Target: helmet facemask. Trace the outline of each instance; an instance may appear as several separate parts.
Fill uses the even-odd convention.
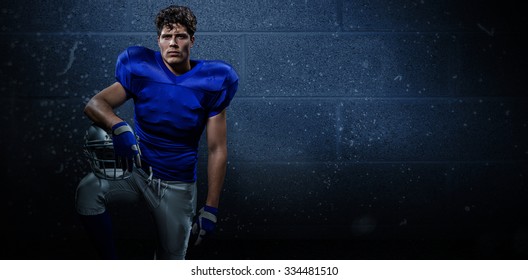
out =
[[[85,157],[88,159],[91,168],[94,174],[101,179],[112,180],[121,180],[130,177],[130,172],[125,169],[124,171],[121,164],[116,163],[112,139],[106,131],[100,127],[94,124],[92,124],[87,131],[85,137],[85,143],[83,147]]]

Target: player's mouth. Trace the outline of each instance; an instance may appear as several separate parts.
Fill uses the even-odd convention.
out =
[[[169,56],[181,56],[181,52],[177,51],[168,51],[167,54]]]

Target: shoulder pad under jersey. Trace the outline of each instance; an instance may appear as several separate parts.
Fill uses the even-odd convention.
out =
[[[238,76],[236,72],[233,67],[225,62],[217,60],[211,61],[203,61],[202,67],[191,77],[183,82],[187,86],[200,89],[206,91],[221,91],[229,87],[233,84],[238,81]]]
[[[152,50],[145,47],[139,46],[133,46],[129,47],[119,55],[118,61],[132,74],[136,76],[148,76],[149,71],[154,71],[158,72],[156,66],[155,52]]]

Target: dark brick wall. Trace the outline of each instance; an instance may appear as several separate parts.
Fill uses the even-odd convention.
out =
[[[190,258],[346,258],[527,258],[528,225],[525,202],[528,197],[528,101],[524,87],[526,65],[526,15],[515,5],[502,1],[352,1],[346,0],[234,1],[180,1],[194,10],[199,20],[193,58],[226,60],[236,68],[240,77],[240,89],[228,112],[229,140],[229,164],[216,243],[203,252],[190,250]],[[4,241],[4,259],[90,259],[95,255],[75,214],[73,206],[75,185],[89,169],[81,157],[82,136],[89,122],[81,111],[89,98],[114,81],[113,75],[116,56],[130,44],[157,48],[153,18],[157,11],[173,1],[39,1],[19,0],[0,4],[1,71],[0,106],[3,129],[0,145],[4,193],[3,204],[8,217]],[[116,206],[114,219],[125,258],[149,258],[152,233],[136,221],[148,222],[148,215],[136,209],[132,214]],[[206,192],[205,146],[202,142],[199,186],[201,202]],[[131,103],[119,109],[120,114],[131,121]]]

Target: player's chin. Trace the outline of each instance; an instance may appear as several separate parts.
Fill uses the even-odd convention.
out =
[[[168,56],[166,59],[166,60],[170,65],[177,64],[181,63],[183,60],[184,59],[180,56]]]

